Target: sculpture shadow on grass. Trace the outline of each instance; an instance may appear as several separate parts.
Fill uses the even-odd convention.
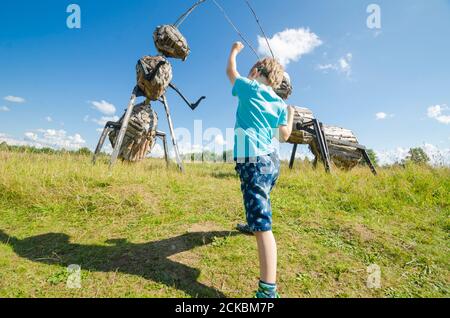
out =
[[[209,175],[212,177],[218,179],[229,179],[234,180],[232,179],[239,180],[239,177],[237,173],[233,171],[232,172],[218,171],[219,172],[214,172]]]
[[[66,267],[72,264],[79,264],[82,269],[97,272],[118,272],[135,275],[181,290],[193,297],[226,297],[219,290],[205,285],[197,281],[200,273],[198,269],[170,260],[170,256],[190,250],[196,247],[211,244],[215,238],[223,238],[236,235],[239,233],[225,231],[188,233],[171,238],[152,242],[135,244],[123,239],[107,240],[108,246],[94,245],[83,245],[69,242],[69,235],[61,233],[49,233],[20,239],[8,235],[0,229],[0,242],[11,246],[14,251],[18,256],[37,262],[48,264],[54,264]]]

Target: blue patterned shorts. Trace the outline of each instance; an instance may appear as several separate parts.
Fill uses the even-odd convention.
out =
[[[274,154],[256,157],[251,160],[247,159],[244,163],[237,162],[235,168],[240,177],[244,203],[246,214],[246,219],[251,231],[258,232],[270,231],[272,228],[272,211],[270,199],[270,193],[276,182],[279,176],[280,168],[280,162],[278,156]]]

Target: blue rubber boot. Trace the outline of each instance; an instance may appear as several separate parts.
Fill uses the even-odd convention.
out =
[[[255,298],[280,298],[280,296],[277,292],[277,288],[276,284],[270,284],[260,281],[259,284],[259,288],[257,292],[256,293]]]

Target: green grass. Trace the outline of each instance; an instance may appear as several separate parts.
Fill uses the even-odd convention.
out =
[[[238,180],[231,164],[187,164],[185,174],[179,174],[173,165],[168,171],[161,160],[148,160],[138,165],[118,164],[111,175],[104,161],[93,168],[89,157],[73,155],[53,155],[0,152],[0,297],[249,297],[253,295],[258,276],[258,264],[254,238],[237,234],[232,228],[244,218]],[[449,297],[449,244],[450,170],[415,166],[400,168],[381,169],[378,177],[371,176],[369,169],[359,168],[349,172],[335,172],[330,176],[303,163],[291,171],[283,166],[281,178],[272,195],[274,215],[274,229],[279,251],[279,290],[283,297]],[[66,269],[69,264],[79,264],[82,269],[82,289],[66,288],[68,273]],[[381,266],[381,289],[370,289],[366,287],[367,268],[371,263]]]

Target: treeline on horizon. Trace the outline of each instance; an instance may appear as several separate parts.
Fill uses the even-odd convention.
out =
[[[49,147],[44,147],[40,148],[28,145],[10,145],[3,141],[0,145],[0,151],[6,151],[23,153],[44,154],[70,154],[88,156],[92,156],[93,152],[89,148],[85,147],[76,150],[56,149]],[[233,162],[233,150],[223,151],[222,155],[209,151],[197,152],[184,154],[181,156],[184,161],[199,162]],[[430,163],[430,158],[421,147],[410,148],[407,158],[387,166],[391,166],[404,165],[410,163],[425,165]],[[375,166],[379,166],[378,158],[373,150],[369,149],[368,154]],[[102,152],[99,156],[108,156],[108,153]],[[313,162],[307,158],[306,158],[302,161],[309,162]],[[366,165],[366,162],[361,162],[361,165]]]
[[[66,154],[89,155],[93,155],[93,152],[89,148],[85,147],[75,150],[68,150],[63,148],[59,149],[55,149],[50,147],[45,147],[39,148],[34,146],[24,145],[10,145],[3,141],[0,145],[0,151],[7,151],[24,153],[47,154]],[[106,155],[106,152],[101,154]]]

